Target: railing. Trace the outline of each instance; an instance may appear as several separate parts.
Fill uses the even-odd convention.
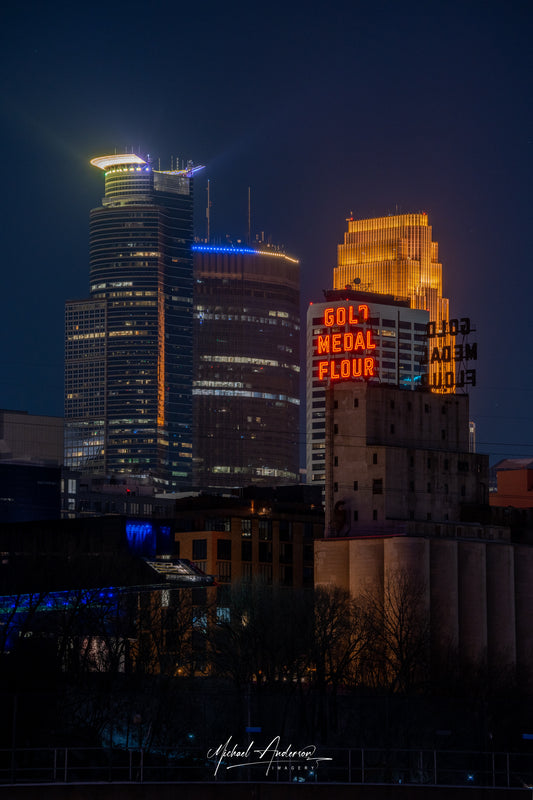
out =
[[[338,749],[318,748],[316,755],[327,760],[316,763],[297,758],[251,764],[244,763],[237,768],[222,759],[217,769],[218,758],[208,759],[205,749],[189,748],[178,750],[156,750],[105,748],[55,748],[0,749],[0,784],[124,782],[138,783],[149,782],[231,781],[366,784],[394,784],[459,787],[464,786],[523,788],[533,786],[533,755],[528,753],[381,749]]]

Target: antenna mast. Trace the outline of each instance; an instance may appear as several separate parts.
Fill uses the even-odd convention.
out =
[[[211,242],[210,241],[210,210],[211,206],[210,195],[210,181],[208,178],[207,185],[207,195],[206,218],[206,225],[207,243]]]
[[[249,185],[248,190],[248,239],[248,244],[251,244],[251,188]]]

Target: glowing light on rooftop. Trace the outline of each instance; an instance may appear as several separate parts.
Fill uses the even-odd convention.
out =
[[[197,244],[192,246],[192,252],[203,252],[220,253],[233,254],[256,255],[263,255],[283,258],[293,263],[299,263],[299,260],[291,257],[282,252],[267,250],[260,250],[251,248],[204,245]]]
[[[122,154],[118,155],[114,155],[98,157],[91,159],[90,164],[100,169],[105,170],[110,167],[124,165],[144,165],[148,162],[134,154]]]
[[[172,175],[180,175],[188,177],[192,177],[195,173],[205,168],[205,166],[201,165],[193,166],[191,165],[186,168],[177,170],[155,170],[161,174]]]

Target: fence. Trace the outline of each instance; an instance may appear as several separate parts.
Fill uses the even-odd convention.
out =
[[[241,764],[222,757],[208,758],[205,751],[198,748],[188,748],[181,750],[156,750],[105,748],[57,748],[0,749],[0,784],[124,782],[141,783],[160,782],[223,781],[343,783],[365,785],[399,784],[432,786],[533,787],[533,755],[524,753],[451,751],[414,749],[319,749],[315,755],[320,759],[290,756],[282,758],[240,758]]]

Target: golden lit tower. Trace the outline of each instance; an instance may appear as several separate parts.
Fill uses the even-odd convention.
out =
[[[442,296],[442,266],[438,259],[438,243],[432,240],[432,230],[426,213],[406,214],[361,220],[348,219],[348,230],[344,235],[344,243],[338,246],[338,265],[334,272],[334,289],[343,289],[349,285],[352,289],[355,280],[358,288],[377,293],[409,298],[411,307],[430,311],[430,320],[448,320],[449,312],[448,300]]]
[[[429,318],[439,324],[449,321],[449,300],[442,296],[442,265],[438,259],[438,243],[432,240],[432,230],[426,213],[396,215],[360,220],[348,219],[348,230],[344,235],[344,243],[338,246],[338,265],[334,270],[334,289],[343,289],[347,286],[381,294],[386,294],[409,299],[411,308],[424,309],[429,312]],[[438,365],[431,365],[429,374],[438,369]]]

